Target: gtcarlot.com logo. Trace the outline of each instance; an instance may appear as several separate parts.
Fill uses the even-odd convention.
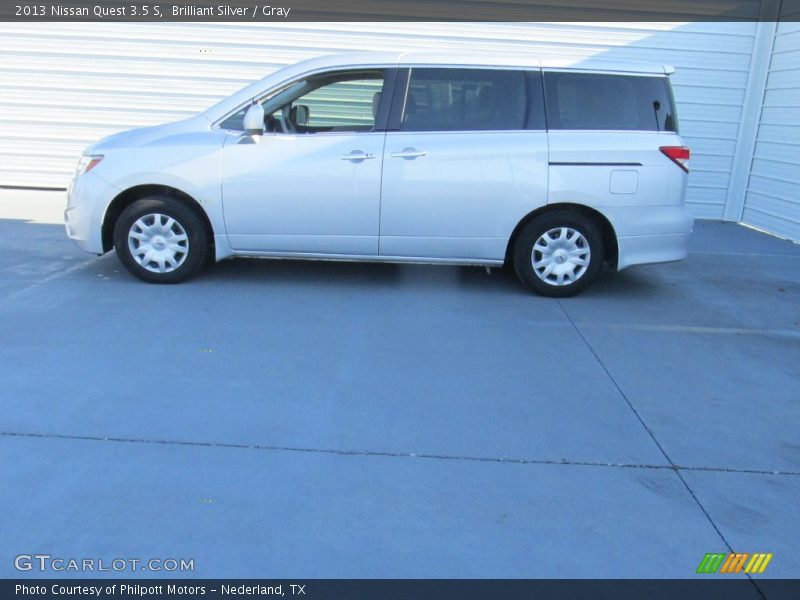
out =
[[[158,558],[143,559],[135,558],[115,558],[110,560],[101,558],[70,558],[54,557],[49,554],[20,554],[15,557],[14,566],[18,571],[89,572],[139,572],[143,571],[164,572],[189,572],[194,571],[194,559]]]

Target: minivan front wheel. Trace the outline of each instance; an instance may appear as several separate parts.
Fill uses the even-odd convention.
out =
[[[117,254],[124,266],[135,276],[145,281],[159,283],[177,283],[194,275],[204,264],[208,255],[208,236],[204,224],[192,209],[179,201],[168,197],[139,199],[125,209],[117,220],[114,230],[114,243]]]
[[[601,270],[604,254],[602,235],[593,221],[582,214],[572,211],[556,211],[538,216],[525,225],[516,240],[513,250],[513,261],[515,270],[520,280],[538,294],[553,297],[565,297],[575,295],[591,284]]]

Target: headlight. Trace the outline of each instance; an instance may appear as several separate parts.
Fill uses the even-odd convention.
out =
[[[104,156],[102,155],[82,155],[79,160],[76,171],[76,175],[81,175],[88,172],[96,166],[103,160]]]

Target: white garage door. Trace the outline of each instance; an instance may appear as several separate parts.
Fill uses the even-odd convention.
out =
[[[78,155],[87,144],[107,134],[132,127],[155,124],[188,116],[253,80],[291,62],[317,55],[354,50],[460,50],[579,58],[592,57],[676,65],[674,81],[682,132],[693,151],[689,201],[697,216],[722,218],[754,40],[755,24],[745,23],[628,23],[506,24],[362,23],[216,24],[194,23],[0,23],[0,186],[65,187]]]
[[[789,239],[800,240],[800,23],[783,21],[778,23],[767,82],[761,118],[742,220],[747,223]]]

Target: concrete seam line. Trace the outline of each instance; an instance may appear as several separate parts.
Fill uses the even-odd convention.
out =
[[[650,325],[646,324],[609,323],[595,322],[583,322],[576,322],[574,326],[588,328],[661,333],[687,333],[698,334],[743,335],[790,337],[800,337],[800,330],[782,329],[764,329],[752,328],[718,327],[663,324]]]
[[[92,441],[157,445],[169,445],[212,448],[291,452],[348,456],[399,458],[414,458],[440,460],[475,462],[489,462],[505,464],[571,466],[581,466],[632,469],[697,471],[765,475],[790,476],[800,476],[800,472],[750,469],[738,469],[727,467],[665,465],[641,463],[621,463],[594,461],[583,461],[564,459],[541,459],[498,457],[483,457],[425,453],[315,448],[257,444],[242,444],[227,442],[211,442],[111,436],[99,436],[6,431],[0,433],[2,437],[37,438],[82,441]]]
[[[730,552],[733,552],[733,548],[703,505],[663,446],[656,437],[654,433],[641,416],[623,390],[582,332],[559,300],[558,304],[562,311],[572,324],[575,330],[596,360],[642,426],[668,462],[679,479],[694,501]],[[764,594],[748,574],[748,578],[762,598],[765,598]]]
[[[51,274],[37,281],[26,287],[13,291],[5,297],[5,300],[14,300],[31,292],[32,291],[53,281],[82,270],[94,264],[104,257],[95,257],[88,260],[76,264],[63,270]]]

